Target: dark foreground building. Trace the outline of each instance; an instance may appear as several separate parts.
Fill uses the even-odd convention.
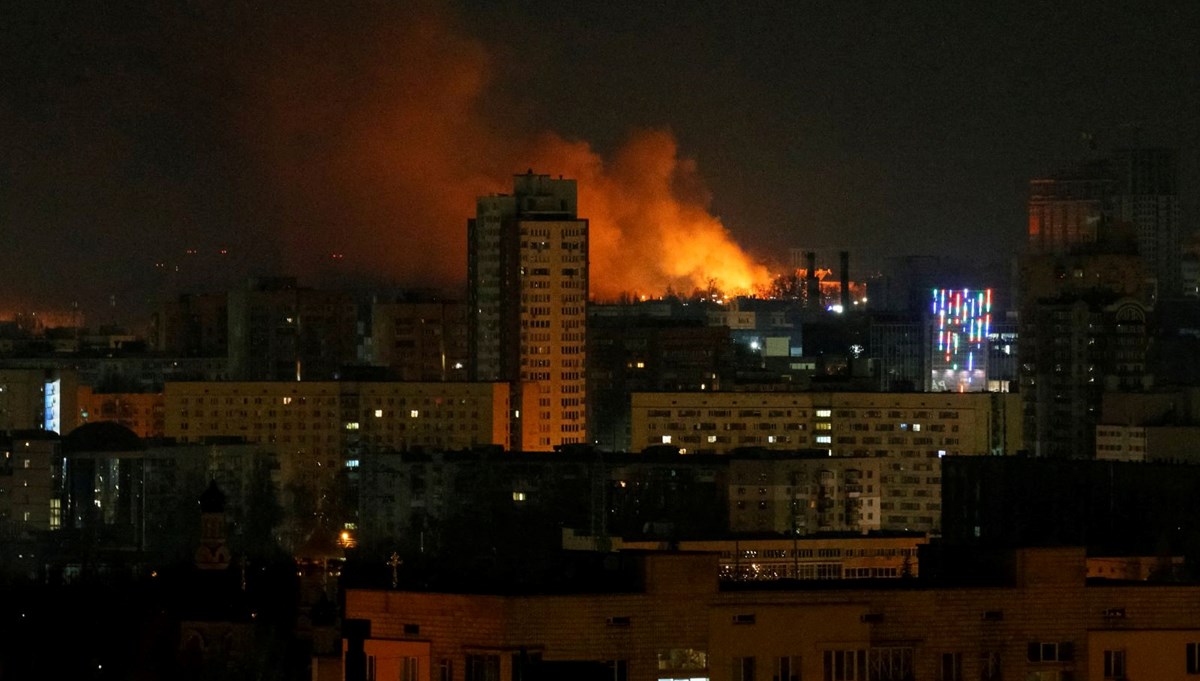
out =
[[[345,679],[610,679],[614,680],[701,679],[744,681],[752,679],[884,680],[943,679],[1034,679],[1046,681],[1098,679],[1186,679],[1198,669],[1200,586],[1153,586],[1085,581],[1083,549],[1025,549],[1009,555],[996,579],[964,587],[904,580],[890,583],[819,583],[805,587],[798,583],[718,585],[711,554],[645,554],[624,589],[499,596],[353,589],[346,596]],[[316,678],[342,678],[335,663]]]

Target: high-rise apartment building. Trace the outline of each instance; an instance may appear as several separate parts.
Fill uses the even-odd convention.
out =
[[[1182,292],[1182,237],[1180,225],[1180,206],[1177,185],[1177,166],[1176,155],[1168,149],[1128,149],[1115,152],[1110,162],[1114,181],[1111,209],[1113,220],[1131,225],[1135,233],[1138,251],[1147,274],[1156,278],[1158,298],[1179,296]]]
[[[390,368],[397,379],[405,381],[466,381],[469,355],[467,344],[467,306],[464,302],[426,301],[416,302],[398,301],[394,302],[376,302],[372,305],[371,320],[371,360],[374,365]]]
[[[251,279],[247,286],[232,290],[228,298],[228,332],[229,374],[239,380],[330,380],[336,378],[340,368],[355,361],[355,335],[357,323],[357,309],[351,296],[345,292],[315,290],[298,286],[293,277]]]
[[[468,222],[469,342],[473,380],[513,383],[513,445],[527,451],[551,450],[556,445],[586,442],[586,309],[588,294],[588,221],[577,217],[577,189],[575,180],[554,179],[531,172],[514,176],[514,194],[479,197],[476,217]]]
[[[1117,252],[1068,255],[1025,256],[1018,275],[1021,282],[1019,366],[1025,426],[1024,441],[1033,455],[1061,458],[1088,458],[1095,452],[1095,429],[1104,392],[1118,390],[1142,390],[1149,386],[1146,367],[1149,338],[1147,334],[1148,309],[1143,299],[1142,259],[1116,248]]]
[[[1167,148],[1118,149],[1103,159],[1091,161],[1052,175],[1030,181],[1028,237],[1028,252],[1032,255],[1066,254],[1095,249],[1100,244],[1128,230],[1143,264],[1146,276],[1156,281],[1157,297],[1174,297],[1182,294],[1182,240],[1176,154]]]
[[[1032,179],[1030,183],[1028,233],[1029,252],[1035,254],[1061,254],[1099,241],[1102,237],[1102,226],[1105,221],[1106,199],[1110,195],[1112,183],[1103,165],[1092,163],[1056,174],[1050,177]]]

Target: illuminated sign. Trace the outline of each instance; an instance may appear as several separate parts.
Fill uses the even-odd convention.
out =
[[[930,391],[968,392],[985,390],[987,385],[986,368],[988,340],[991,335],[992,289],[932,289],[931,314],[933,329],[931,356]]]

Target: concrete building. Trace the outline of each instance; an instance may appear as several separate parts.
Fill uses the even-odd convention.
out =
[[[1116,150],[1106,158],[1091,161],[1048,177],[1030,180],[1028,250],[1030,254],[1062,254],[1093,246],[1106,240],[1111,232],[1131,228],[1134,239],[1133,251],[1139,256],[1153,292],[1148,300],[1176,297],[1183,293],[1182,250],[1183,244],[1178,191],[1176,153],[1168,149],[1141,148]]]
[[[513,383],[513,444],[524,451],[548,451],[559,445],[586,442],[586,340],[588,289],[588,221],[577,217],[576,182],[530,173],[515,176],[513,194],[479,197],[475,219],[468,221],[469,342],[473,380],[505,381]]]
[[[1024,406],[1025,440],[1034,455],[1064,458],[1087,458],[1093,456],[1100,406],[1106,391],[1141,390],[1151,386],[1146,370],[1146,353],[1149,344],[1146,307],[1132,298],[1114,299],[1096,296],[1056,301],[1044,299],[1029,308],[1023,317],[1021,334],[1022,378],[1021,394]]]
[[[467,326],[468,305],[462,302],[398,302],[373,302],[371,310],[371,364],[390,368],[396,381],[465,381],[468,377],[469,352]]]
[[[939,534],[941,523],[941,458],[935,455],[879,456],[833,456],[812,451],[804,453],[748,453],[731,455],[728,498],[730,531],[737,533],[767,533],[802,536],[830,532],[851,532],[863,534],[879,531]]]
[[[245,287],[232,290],[228,298],[228,321],[229,375],[239,380],[332,380],[343,365],[354,363],[356,356],[357,307],[351,297],[344,292],[322,291],[299,287],[293,277],[251,279]]]
[[[826,449],[836,456],[924,456],[1010,454],[1022,449],[1017,395],[1002,393],[719,392],[687,393],[666,392],[660,393],[637,393],[632,396],[632,440],[634,449],[667,444],[689,453],[727,453],[738,447],[759,447],[777,450]]]
[[[1095,431],[1104,392],[1148,389],[1153,383],[1147,372],[1147,351],[1149,346],[1147,293],[1140,258],[1123,250],[1118,243],[1110,241],[1097,245],[1093,251],[1022,258],[1020,273],[1020,376],[1027,448],[1037,456],[1086,458],[1095,452]]]
[[[911,392],[925,388],[929,374],[929,326],[914,318],[908,318],[897,315],[888,317],[874,315],[870,318],[868,354],[875,361],[878,380],[878,390],[883,391]]]
[[[0,432],[38,430],[61,433],[73,427],[77,410],[76,400],[79,381],[77,373],[73,371],[44,368],[0,368]]]
[[[460,536],[446,537],[446,533],[480,532],[479,528],[489,528],[509,539],[524,541],[536,536],[544,548],[558,549],[562,528],[579,528],[592,536],[640,538],[725,536],[728,532],[727,500],[729,457],[681,457],[675,454],[604,454],[576,451],[549,453],[505,453],[483,449],[469,452],[383,453],[363,457],[352,481],[357,491],[360,544],[370,548],[384,546],[434,555],[440,550],[439,543],[461,540]],[[506,544],[496,536],[488,535],[478,540]],[[525,555],[514,558],[518,563],[531,559]]]
[[[1049,176],[1030,180],[1028,206],[1028,252],[1035,254],[1059,254],[1071,251],[1082,245],[1094,244],[1102,238],[1108,201],[1113,183],[1103,163],[1087,163]]]
[[[1031,457],[957,457],[942,459],[942,534],[945,542],[956,545],[995,547],[1086,545],[1091,556],[1188,556],[1191,573],[1196,573],[1192,558],[1200,541],[1200,530],[1192,520],[1200,514],[1200,501],[1194,491],[1200,483],[1200,465],[1180,463],[1055,459]]]
[[[61,529],[63,525],[62,501],[63,469],[59,435],[41,430],[0,434],[0,579],[12,578],[35,579],[42,564],[38,548],[40,540],[49,532]]]
[[[589,426],[592,442],[605,451],[628,451],[630,447],[630,395],[635,392],[663,390],[680,391],[718,390],[734,377],[734,352],[729,331],[726,327],[703,326],[698,320],[666,319],[645,316],[611,317],[592,318],[588,334]]]
[[[89,569],[105,569],[104,565],[135,570],[191,558],[201,535],[195,501],[214,480],[226,496],[226,511],[241,549],[275,540],[272,527],[262,527],[258,533],[250,529],[279,494],[272,455],[260,445],[230,442],[204,445],[143,440],[123,426],[108,421],[81,426],[62,439],[61,528],[64,532],[61,548],[45,560],[66,572],[67,581]]]
[[[323,494],[329,493],[337,472],[345,466],[355,466],[361,452],[422,448],[463,449],[481,445],[510,446],[507,415],[510,408],[508,386],[502,383],[335,382],[285,381],[277,382],[190,382],[168,383],[165,390],[165,435],[185,444],[225,438],[244,438],[247,442],[265,446],[278,456],[284,481]]]
[[[2,361],[5,369],[50,372],[75,375],[74,384],[90,386],[100,392],[161,392],[166,381],[221,381],[229,379],[228,357],[175,357],[131,351],[116,351],[102,354],[84,354],[7,358]]]
[[[158,303],[151,315],[150,347],[154,351],[168,356],[187,357],[226,357],[228,353],[229,322],[228,317],[228,296],[225,292],[204,294],[184,294],[174,299]]]
[[[126,393],[96,392],[91,386],[79,386],[76,400],[78,408],[70,429],[89,423],[104,421],[116,422],[132,431],[140,438],[165,438],[165,400],[162,392]]]
[[[919,576],[918,548],[928,543],[928,538],[921,533],[899,536],[831,536],[792,538],[762,537],[751,536],[732,538],[683,540],[674,542],[613,540],[612,551],[677,551],[683,553],[713,553],[719,555],[719,576],[722,581],[769,581],[787,579],[817,580],[856,579],[890,579],[913,578]]]
[[[1114,152],[1109,162],[1114,183],[1110,200],[1112,220],[1132,225],[1136,233],[1137,250],[1147,274],[1155,279],[1157,286],[1157,299],[1176,297],[1183,294],[1182,247],[1183,243],[1177,175],[1177,156],[1172,150],[1160,149],[1124,149]]]
[[[969,580],[956,585],[921,579],[919,588],[898,588],[895,581],[804,588],[806,581],[786,584],[755,582],[721,588],[715,576],[715,554],[645,555],[633,571],[641,578],[621,588],[555,594],[479,595],[352,589],[346,597],[346,619],[353,623],[344,647],[344,678],[468,679],[548,678],[613,679],[618,681],[800,679],[904,681],[910,679],[1036,679],[1041,680],[1186,679],[1200,670],[1200,630],[1193,614],[1200,605],[1200,586],[1087,582],[1083,550],[1068,548],[1017,551],[1002,558],[993,575],[958,575]]]
[[[62,524],[61,505],[58,501],[61,489],[62,471],[58,434],[43,431],[19,431],[0,437],[0,533],[10,540],[37,532],[58,529]]]

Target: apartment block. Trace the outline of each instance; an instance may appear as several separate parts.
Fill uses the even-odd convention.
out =
[[[509,446],[507,385],[502,383],[336,382],[190,382],[168,383],[165,389],[165,434],[184,443],[234,437],[270,447],[279,457],[284,481],[305,485],[329,484],[339,467],[353,465],[357,453],[372,450],[406,450],[418,448],[464,449],[479,445]]]
[[[634,393],[631,398],[633,449],[663,444],[677,447],[684,453],[727,453],[738,447],[756,447],[779,450],[822,448],[837,456],[926,456],[1012,454],[1022,448],[1019,402],[1015,394],[993,393],[700,392],[674,393]]]
[[[467,340],[467,304],[462,302],[374,302],[371,312],[371,364],[392,368],[398,381],[465,381],[468,376],[469,351]]]
[[[0,437],[0,537],[9,541],[38,532],[59,529],[62,525],[61,504],[59,500],[62,477],[59,438],[56,434],[42,431],[26,431]]]
[[[165,436],[165,404],[163,392],[136,393],[118,392],[98,392],[90,386],[80,385],[77,392],[78,415],[71,427],[99,421],[113,421],[129,429],[142,438],[160,438]]]
[[[912,534],[899,536],[837,536],[790,538],[753,537],[700,540],[682,540],[677,542],[617,541],[613,547],[623,551],[667,551],[714,553],[719,556],[719,576],[724,581],[768,581],[786,579],[819,580],[858,579],[893,579],[919,577],[919,547],[928,543],[926,535]]]
[[[557,445],[587,443],[586,386],[588,275],[588,221],[577,216],[577,182],[531,172],[513,177],[513,194],[478,197],[476,217],[468,221],[468,340],[471,356],[471,375],[475,380],[506,381],[513,383],[513,441],[523,451],[551,451]]]
[[[735,454],[731,457],[729,479],[729,508],[730,530],[734,532],[783,534],[800,536],[830,532],[868,533],[883,530],[938,534],[941,526],[941,456],[841,457],[810,451],[795,453],[757,453]]]
[[[1200,586],[1087,581],[1083,549],[1024,549],[1007,555],[990,578],[969,574],[965,584],[922,580],[907,588],[890,579],[870,584],[804,586],[806,582],[718,585],[715,554],[648,554],[641,560],[638,582],[625,589],[534,595],[477,595],[353,589],[346,596],[346,620],[356,622],[345,645],[344,678],[459,679],[558,678],[645,681],[680,678],[731,681],[754,679],[902,680],[919,679],[1036,679],[1040,681],[1123,679],[1189,679],[1200,670],[1200,628],[1194,614],[1200,606]]]
[[[0,369],[0,431],[39,430],[61,433],[74,427],[76,410],[76,394],[79,381],[78,375],[75,371],[39,367],[35,368],[12,368]]]

